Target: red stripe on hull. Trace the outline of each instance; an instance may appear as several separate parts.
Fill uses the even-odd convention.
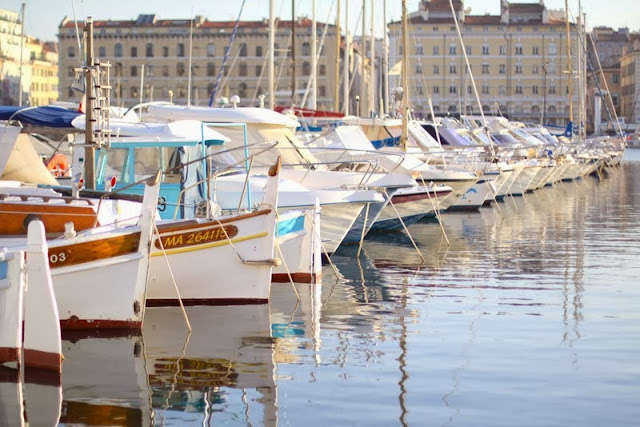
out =
[[[25,367],[61,372],[62,358],[63,360],[62,354],[57,353],[53,353],[30,349],[24,349],[24,363]]]
[[[213,299],[200,299],[195,298],[191,299],[182,299],[183,306],[191,306],[204,305],[208,306],[225,305],[239,305],[262,304],[268,303],[268,299],[251,299],[235,298]],[[177,299],[146,299],[146,307],[161,307],[180,306],[180,301]]]
[[[46,369],[34,368],[29,369],[25,369],[24,377],[25,383],[29,383],[50,386],[57,387],[61,386],[61,371],[57,371]]]
[[[450,194],[452,192],[438,192],[433,194],[429,193],[423,193],[407,195],[396,195],[392,196],[392,202],[397,205],[398,204],[406,203],[408,202],[419,201],[431,198],[435,201],[436,193],[439,200],[442,200],[442,198]]]
[[[60,324],[62,329],[77,329],[81,330],[98,329],[141,329],[142,325],[142,321],[103,320],[105,319],[96,320],[75,319],[61,319]]]
[[[291,273],[291,279],[287,273],[273,273],[272,276],[272,283],[289,283],[292,279],[294,283],[317,283],[321,277],[321,274],[303,273]]]
[[[15,362],[20,360],[20,349],[16,348],[2,347],[0,350],[0,364],[11,362]]]

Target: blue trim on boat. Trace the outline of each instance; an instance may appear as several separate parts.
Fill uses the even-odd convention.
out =
[[[0,280],[7,278],[8,272],[8,262],[4,261],[3,261],[1,262],[0,263]]]
[[[283,236],[294,233],[304,230],[305,220],[304,214],[300,216],[282,221],[279,221],[277,225],[277,236]]]

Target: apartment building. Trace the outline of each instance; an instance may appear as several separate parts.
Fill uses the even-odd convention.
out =
[[[500,114],[519,120],[565,126],[569,116],[569,100],[571,91],[577,112],[578,102],[577,78],[572,78],[572,91],[569,86],[566,26],[563,11],[548,10],[542,1],[534,3],[511,3],[501,0],[501,15],[471,15],[466,13],[463,0],[453,0],[454,7],[483,111],[488,114]],[[418,11],[409,14],[408,43],[409,98],[416,116],[431,116],[427,98],[431,97],[435,114],[480,112],[480,108],[475,98],[471,76],[467,70],[449,0],[422,0]],[[390,53],[390,65],[399,62],[402,56],[401,21],[389,23]],[[571,52],[574,68],[578,50],[578,40],[576,26],[571,24]],[[400,86],[400,77],[396,76],[390,82],[390,87]]]
[[[113,105],[130,106],[142,101],[171,101],[182,104],[207,105],[212,93],[216,89],[216,98],[237,95],[241,98],[241,105],[259,105],[259,96],[268,94],[268,21],[240,21],[233,37],[236,21],[211,21],[201,16],[191,19],[159,19],[155,14],[141,15],[135,20],[94,20],[93,55],[102,62],[111,63],[110,82],[113,88],[111,101]],[[300,106],[311,78],[311,58],[312,24],[309,19],[301,18],[295,21],[295,44],[292,43],[292,21],[277,21],[274,55],[275,59],[276,103],[290,105],[294,92],[296,105]],[[320,44],[326,24],[317,23],[317,38],[319,57],[317,68],[317,108],[333,109],[336,59],[340,57],[336,52],[336,27],[328,23],[324,44]],[[77,101],[81,95],[72,89],[76,68],[80,66],[82,56],[78,48],[75,22],[65,17],[59,26],[60,78],[60,99]],[[80,21],[77,26],[82,29],[86,23]],[[224,72],[220,73],[224,62]]]
[[[621,82],[621,108],[620,115],[625,118],[626,123],[636,124],[640,124],[640,35],[636,34],[625,48],[620,62]]]
[[[21,21],[18,13],[0,9],[0,103],[4,105],[24,105],[31,106],[46,105],[56,102],[58,98],[58,62],[57,47],[55,43],[42,41],[24,34]]]

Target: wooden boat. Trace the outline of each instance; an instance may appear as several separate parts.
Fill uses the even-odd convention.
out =
[[[120,227],[97,227],[78,232],[68,229],[62,237],[48,240],[48,261],[56,297],[61,327],[67,329],[124,328],[141,328],[143,319],[149,259],[150,242],[158,198],[159,184],[159,172],[147,180],[138,224]],[[24,244],[24,237],[0,239],[0,245],[9,245],[19,247]],[[30,204],[24,204],[25,210],[33,206]]]

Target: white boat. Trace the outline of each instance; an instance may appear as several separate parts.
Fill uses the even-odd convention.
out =
[[[158,198],[159,184],[158,186],[159,173],[147,180],[140,216],[137,224],[119,227],[107,226],[92,228],[77,232],[71,226],[63,236],[48,240],[49,255],[48,256],[61,326],[66,329],[123,328],[141,328],[143,319],[149,260],[149,247]],[[24,236],[0,239],[0,245],[19,247],[24,244]],[[26,211],[35,205],[26,198],[22,205]],[[40,200],[34,204],[40,206]],[[0,213],[0,219],[5,214]]]

